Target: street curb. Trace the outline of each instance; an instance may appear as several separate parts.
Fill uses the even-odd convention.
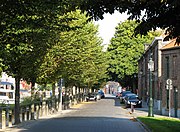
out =
[[[148,125],[146,125],[137,118],[135,118],[146,130],[148,132],[153,132],[146,126]]]
[[[153,132],[146,126],[148,125],[146,125],[141,121],[137,118],[137,115],[134,115],[134,111],[133,113],[129,112],[130,115],[133,115],[131,117],[136,120],[136,121],[140,123],[140,124],[146,131],[147,132]]]

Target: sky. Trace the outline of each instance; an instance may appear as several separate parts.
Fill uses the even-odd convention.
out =
[[[99,25],[99,35],[103,40],[103,45],[109,44],[110,43],[110,39],[114,36],[115,31],[115,27],[119,24],[118,23],[125,21],[128,17],[129,16],[125,13],[121,14],[117,11],[115,11],[113,15],[112,13],[112,15],[108,13],[109,14],[104,14],[104,16],[103,14],[104,18],[103,20],[95,21],[96,22],[94,23]]]

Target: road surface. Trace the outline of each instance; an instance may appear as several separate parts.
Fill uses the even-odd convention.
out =
[[[43,119],[36,121],[31,121],[25,125],[23,125],[17,128],[13,128],[14,132],[146,132],[146,131],[138,121],[134,120],[127,110],[121,107],[118,98],[117,100],[114,96],[108,95],[107,94],[105,99],[98,100],[97,102],[91,101],[82,103],[82,104],[75,106],[68,113],[61,115],[63,114],[56,114],[56,116],[52,118],[48,119]],[[12,131],[12,129],[9,129],[9,131]]]

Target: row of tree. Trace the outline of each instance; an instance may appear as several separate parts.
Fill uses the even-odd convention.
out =
[[[75,85],[81,87],[92,87],[93,84],[100,84],[99,80],[106,78],[106,73],[107,71],[111,79],[121,82],[126,78],[132,75],[137,72],[137,61],[139,57],[143,52],[143,44],[151,41],[151,39],[158,34],[150,33],[146,36],[133,36],[134,29],[140,29],[136,33],[145,33],[153,28],[160,27],[164,29],[168,27],[170,37],[177,37],[179,34],[179,30],[178,21],[179,23],[178,1],[173,2],[166,0],[153,1],[141,0],[130,0],[126,1],[122,0],[117,1],[113,0],[109,1],[105,0],[33,0],[29,1],[21,0],[0,0],[0,7],[0,68],[4,71],[16,78],[15,109],[15,122],[19,124],[19,82],[22,78],[34,85],[37,81],[40,84],[52,83],[54,85],[60,78],[64,78],[66,81],[66,85]],[[97,27],[90,21],[90,17],[98,18],[102,18],[103,14],[107,12],[113,13],[115,9],[121,12],[128,10],[128,13],[132,13],[132,18],[140,19],[141,10],[145,10],[146,8],[146,12],[141,24],[132,21],[128,21],[117,26],[115,35],[112,39],[109,47],[107,53],[102,51],[101,45],[102,41],[97,34]],[[77,6],[91,14],[91,17],[84,13],[79,10],[75,10]],[[174,15],[166,15],[172,13]],[[145,25],[149,23],[148,27]]]
[[[19,88],[19,83],[22,78],[27,81],[32,83],[32,95],[34,92],[34,84],[36,83],[43,84],[50,83],[54,85],[60,78],[64,78],[66,86],[75,85],[81,87],[90,87],[94,84],[98,83],[98,81],[106,77],[106,69],[107,65],[106,56],[101,47],[102,40],[98,36],[98,27],[94,25],[92,21],[89,21],[89,17],[84,13],[79,10],[71,11],[70,4],[68,1],[60,1],[56,0],[52,1],[46,0],[37,0],[27,1],[21,0],[7,1],[3,0],[0,4],[0,18],[1,22],[0,31],[0,59],[1,69],[15,78],[16,85],[15,98],[15,122],[16,124],[20,122],[19,117],[20,97]]]
[[[145,35],[138,35],[134,36],[134,31],[136,28],[140,23],[137,22],[132,20],[128,20],[126,21],[118,24],[113,38],[112,38],[109,46],[108,47],[107,52],[109,56],[110,60],[109,58],[108,75],[109,75],[111,80],[113,80],[117,81],[121,83],[121,85],[126,86],[134,87],[133,84],[138,82],[135,82],[135,77],[137,81],[138,65],[138,61],[144,52],[144,44],[150,44],[154,38],[154,37],[159,36],[162,32],[162,30],[152,31],[147,33],[149,34]]]

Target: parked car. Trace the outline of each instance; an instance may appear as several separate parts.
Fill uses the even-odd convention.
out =
[[[87,102],[90,101],[97,101],[97,95],[94,93],[87,93],[89,94],[85,97]]]
[[[122,103],[123,102],[124,103],[126,99],[130,96],[136,95],[135,96],[137,95],[133,93],[129,93],[127,94],[123,97]]]
[[[101,95],[99,94],[96,95],[98,101],[99,100],[101,99]]]
[[[98,94],[102,97],[100,98],[105,98],[105,95],[103,91],[102,90],[98,90]]]
[[[142,99],[141,101],[137,95],[128,95],[130,96],[126,96],[124,99],[125,106],[126,108],[131,107],[131,104],[135,106],[136,107],[140,107],[141,109],[142,105]]]
[[[127,94],[133,93],[130,91],[122,91],[120,94],[120,101],[122,104],[124,100],[124,96]]]

